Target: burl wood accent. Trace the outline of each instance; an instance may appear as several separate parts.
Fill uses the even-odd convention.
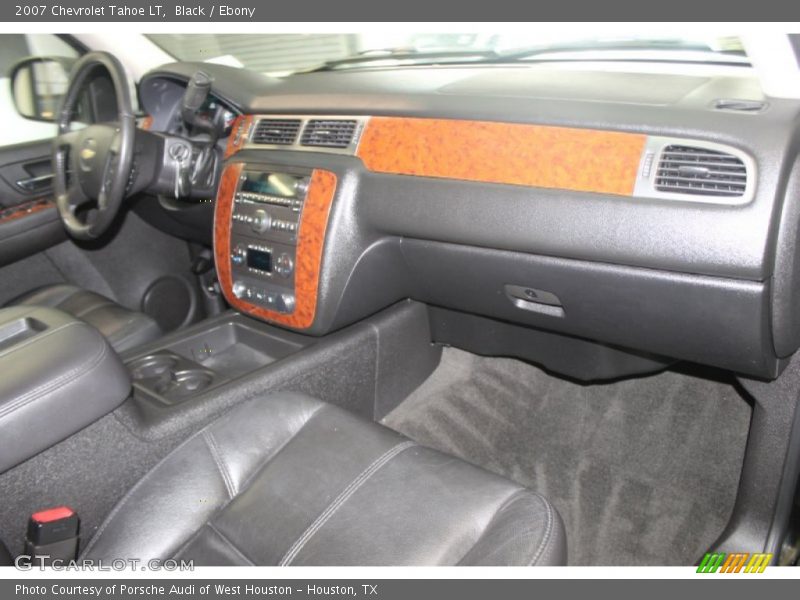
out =
[[[214,249],[218,275],[223,293],[232,307],[252,316],[298,329],[307,329],[312,325],[316,314],[319,280],[324,242],[330,210],[336,189],[337,179],[334,173],[318,169],[313,171],[299,226],[294,276],[296,303],[294,311],[290,314],[275,312],[237,298],[232,293],[232,276],[230,260],[231,244],[231,217],[235,192],[243,167],[242,163],[235,163],[226,167],[222,176],[215,209]]]
[[[371,117],[361,138],[357,153],[368,169],[377,172],[529,186],[630,196],[633,192],[639,164],[646,139],[645,135],[584,129],[478,121],[413,118]]]
[[[224,158],[228,158],[240,150],[245,144],[247,140],[247,132],[252,124],[253,120],[253,115],[238,115],[234,121],[225,151]]]
[[[11,222],[48,209],[55,208],[55,203],[52,199],[46,198],[41,198],[24,202],[20,204],[3,210],[0,214],[0,223]]]

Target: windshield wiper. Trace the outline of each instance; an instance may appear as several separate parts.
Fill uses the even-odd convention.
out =
[[[448,50],[420,51],[410,47],[367,50],[348,57],[328,61],[305,72],[330,71],[343,67],[365,65],[376,62],[387,61],[407,61],[413,64],[431,64],[439,62],[450,64],[461,62],[471,62],[492,60],[500,58],[500,54],[493,50]]]

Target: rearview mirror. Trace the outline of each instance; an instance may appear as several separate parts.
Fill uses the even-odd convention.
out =
[[[18,62],[13,66],[10,75],[12,94],[16,108],[20,115],[26,118],[39,121],[51,122],[55,121],[56,113],[67,90],[70,70],[76,59],[65,57],[31,57]]]

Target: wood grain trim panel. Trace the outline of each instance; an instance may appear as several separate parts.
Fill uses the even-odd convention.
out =
[[[357,154],[369,170],[384,173],[498,183],[630,196],[633,192],[639,164],[646,140],[646,135],[596,130],[481,121],[415,118],[372,117],[363,132]]]
[[[215,261],[218,277],[223,294],[229,303],[234,307],[240,302],[232,293],[232,275],[230,257],[232,218],[232,213],[236,188],[243,169],[243,163],[233,163],[226,166],[221,176],[215,204],[214,225],[214,251]]]
[[[15,206],[9,207],[0,212],[0,224],[9,222],[24,218],[36,213],[56,207],[55,202],[49,198],[41,198],[24,202]]]
[[[316,169],[312,173],[308,192],[301,215],[299,227],[294,277],[296,302],[295,310],[290,314],[278,313],[250,303],[235,297],[232,292],[233,285],[230,258],[231,236],[231,217],[235,192],[243,167],[243,163],[232,163],[225,168],[221,180],[215,208],[214,249],[217,270],[222,290],[229,304],[238,310],[252,316],[298,329],[307,329],[313,324],[316,312],[322,256],[329,215],[337,184],[337,176],[332,172]]]
[[[247,133],[253,122],[254,115],[238,115],[233,123],[224,154],[224,158],[227,159],[240,150],[247,143]]]

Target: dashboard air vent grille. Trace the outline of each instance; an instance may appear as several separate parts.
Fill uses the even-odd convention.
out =
[[[697,195],[735,197],[745,195],[747,180],[747,169],[743,161],[735,155],[710,149],[680,145],[669,145],[664,148],[659,161],[655,181],[656,189],[663,192]]]
[[[356,132],[357,126],[357,120],[340,120],[312,119],[308,121],[303,133],[301,140],[301,145],[306,146],[314,146],[334,148],[347,148],[352,142]]]
[[[295,143],[300,129],[301,121],[298,119],[277,119],[271,118],[259,120],[252,136],[251,141],[256,144],[283,145],[290,145]]]

